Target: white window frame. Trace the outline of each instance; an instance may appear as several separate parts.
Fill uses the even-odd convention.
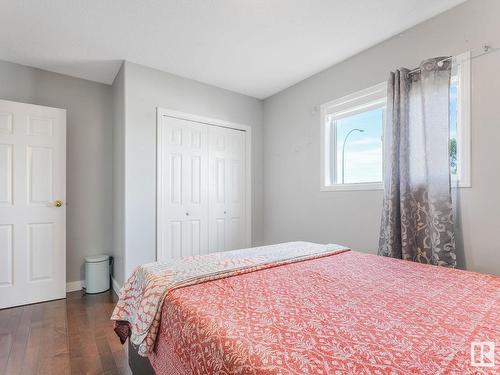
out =
[[[458,104],[457,108],[458,112],[457,117],[457,146],[458,150],[457,159],[457,175],[452,180],[452,187],[468,188],[471,187],[471,57],[470,50],[453,58],[453,64],[459,64],[457,77],[458,75],[459,83],[457,93],[457,98]]]
[[[337,120],[347,116],[351,116],[374,108],[378,108],[386,105],[387,95],[387,83],[383,82],[368,88],[321,105],[321,172],[320,191],[344,191],[367,190],[383,190],[383,182],[349,183],[335,183],[336,175],[335,171],[336,165],[336,151],[334,146],[336,143],[334,127],[334,123],[329,123],[329,119]]]
[[[379,84],[321,105],[321,160],[320,191],[327,191],[383,190],[383,182],[371,183],[357,183],[335,184],[335,157],[332,158],[331,152],[336,154],[330,145],[335,144],[335,132],[332,132],[332,124],[327,123],[329,116],[333,115],[338,119],[358,113],[377,107],[377,101],[386,102],[387,82]],[[459,64],[458,70],[457,111],[457,146],[458,150],[457,159],[457,176],[452,178],[452,187],[467,188],[471,187],[471,108],[471,53],[468,51],[453,57],[453,64]]]

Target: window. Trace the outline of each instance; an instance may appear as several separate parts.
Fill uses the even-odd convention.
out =
[[[383,164],[382,141],[386,104],[386,84],[383,83],[326,104],[322,106],[322,143],[323,147],[322,158],[323,163],[322,184],[322,190],[361,190],[382,189],[382,178]]]
[[[321,106],[321,191],[350,190],[373,190],[382,189],[383,157],[383,133],[386,105],[386,82],[330,102]],[[471,158],[470,131],[470,53],[468,52],[453,58],[450,92],[449,114],[450,118],[450,167],[452,178],[452,186],[470,187],[470,162]]]
[[[470,52],[465,53],[454,57],[452,67],[452,74],[450,88],[450,164],[452,179],[452,186],[465,187],[471,187],[470,171],[471,167],[471,138],[470,115]]]

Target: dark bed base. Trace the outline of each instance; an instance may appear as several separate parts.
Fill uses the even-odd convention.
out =
[[[128,347],[129,365],[131,370],[133,374],[140,375],[154,375],[155,373],[147,357],[143,357],[138,354],[136,349],[130,344],[130,340],[128,340]]]

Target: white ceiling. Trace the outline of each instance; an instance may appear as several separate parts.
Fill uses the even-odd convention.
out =
[[[0,59],[100,82],[111,84],[123,59],[259,98],[265,98],[299,81],[458,4],[464,0],[78,0],[0,0]]]

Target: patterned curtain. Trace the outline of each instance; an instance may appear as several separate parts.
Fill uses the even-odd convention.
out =
[[[384,200],[379,243],[379,255],[432,264],[452,267],[456,266],[454,227],[451,193],[449,151],[449,93],[451,70],[451,61],[440,58],[432,58],[421,63],[420,71],[411,73],[408,69],[400,69],[390,74],[388,85],[387,119],[384,140],[384,156],[385,160],[384,179]]]

